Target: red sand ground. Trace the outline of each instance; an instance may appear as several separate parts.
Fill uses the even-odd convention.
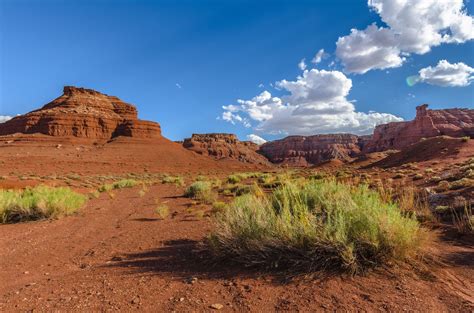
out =
[[[91,200],[77,215],[56,220],[25,223],[0,226],[0,312],[29,311],[127,311],[134,310],[160,312],[165,311],[210,311],[213,304],[223,304],[222,311],[249,311],[258,312],[281,311],[375,311],[472,312],[474,308],[474,239],[470,237],[458,238],[446,225],[435,231],[435,241],[430,247],[430,261],[424,267],[379,269],[362,276],[337,275],[309,280],[301,279],[285,282],[276,276],[248,271],[229,265],[210,266],[199,245],[212,227],[209,218],[197,219],[189,210],[197,211],[210,209],[182,197],[183,189],[172,185],[156,184],[141,198],[137,188],[117,190],[113,200],[106,194]],[[104,146],[92,146],[75,140],[56,142],[47,137],[39,136],[33,142],[29,137],[19,136],[20,141],[7,143],[12,137],[3,137],[0,143],[0,175],[7,176],[6,182],[21,187],[36,181],[10,180],[18,175],[63,175],[74,173],[83,175],[157,172],[207,174],[258,169],[233,161],[216,161],[192,153],[167,140],[140,142],[121,138]],[[161,221],[153,211],[158,203],[165,203],[170,209],[170,216]]]
[[[312,280],[299,280],[284,283],[277,277],[247,271],[224,265],[213,267],[204,262],[205,256],[202,252],[193,252],[211,227],[207,218],[197,219],[186,211],[192,202],[181,197],[183,190],[170,185],[157,185],[152,187],[144,197],[139,197],[138,189],[121,190],[113,200],[106,194],[89,202],[79,215],[56,220],[0,226],[1,247],[0,252],[0,311],[5,312],[32,310],[45,311],[138,310],[145,311],[209,311],[212,304],[223,304],[223,311],[313,311],[380,311],[469,312],[474,309],[473,288],[473,241],[453,243],[448,235],[439,232],[439,242],[432,247],[433,252],[445,265],[429,265],[428,270],[412,270],[396,268],[388,270],[380,270],[356,277],[336,276]],[[153,212],[157,199],[170,207],[172,215],[164,220],[159,220]]]

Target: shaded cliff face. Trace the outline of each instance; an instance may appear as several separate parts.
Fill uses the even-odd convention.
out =
[[[234,159],[246,163],[265,165],[270,165],[267,159],[263,156],[257,153],[259,146],[254,143],[246,141],[239,141],[235,134],[229,134],[215,133],[213,134],[193,134],[191,138],[186,138],[183,142],[183,147],[193,151],[202,155],[213,157],[215,159]]]
[[[117,97],[109,96],[93,90],[66,86],[63,91],[63,95],[44,106],[40,109],[14,118],[0,125],[0,135],[7,135],[15,133],[22,133],[26,134],[39,133],[52,136],[76,137],[100,140],[108,140],[115,137],[122,136],[145,138],[161,138],[161,131],[158,123],[138,120],[136,108],[132,105],[124,102]]]
[[[283,139],[265,143],[260,148],[260,153],[267,157],[273,163],[285,164],[297,166],[309,166],[332,160],[348,161],[353,157],[360,153],[361,147],[367,139],[367,137],[359,137],[355,135],[347,134],[333,134],[329,135],[299,136],[290,136]]]
[[[474,110],[470,109],[456,109],[434,110],[429,110],[427,104],[417,107],[416,117],[413,121],[401,122],[396,122],[380,125],[376,127],[372,138],[364,147],[364,152],[369,152],[382,151],[392,149],[402,149],[414,143],[419,142],[421,138],[428,138],[443,135],[454,137],[458,137],[467,136],[474,137]]]

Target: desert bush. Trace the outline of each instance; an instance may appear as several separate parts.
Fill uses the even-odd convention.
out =
[[[226,203],[221,201],[215,201],[212,205],[212,213],[222,212],[225,208],[226,207]]]
[[[173,176],[165,175],[162,179],[162,183],[165,184],[174,184],[178,186],[184,186],[184,178],[180,176]]]
[[[423,179],[423,175],[419,173],[417,175],[416,173],[413,177],[413,180],[418,180]]]
[[[155,214],[156,214],[160,217],[158,218],[164,219],[168,217],[169,215],[169,210],[168,206],[164,205],[159,205],[155,210]]]
[[[187,188],[185,192],[185,196],[189,198],[191,198],[202,201],[206,203],[213,203],[216,197],[215,193],[213,192],[211,183],[206,181],[196,181]]]
[[[10,223],[47,218],[55,218],[72,214],[85,204],[87,197],[78,193],[74,192],[70,189],[65,187],[55,188],[44,186],[38,186],[33,188],[28,188],[24,190],[0,190],[0,223]]]
[[[465,136],[461,138],[462,142],[467,142],[471,139],[470,138],[469,136]]]
[[[208,244],[216,257],[237,262],[243,265],[302,272],[309,272],[325,269],[341,269],[355,272],[394,260],[404,260],[415,255],[423,241],[423,233],[416,219],[408,215],[404,215],[394,203],[384,202],[378,193],[370,190],[364,185],[356,187],[331,180],[317,181],[312,180],[301,183],[286,182],[270,195],[259,197],[249,194],[239,197],[224,211],[215,216],[215,230],[211,233]]]
[[[233,175],[229,175],[227,178],[227,182],[231,184],[235,184],[240,182],[242,179],[239,175],[235,175],[235,174]]]
[[[474,187],[474,180],[472,179],[467,178],[463,178],[461,179],[460,179],[451,183],[450,185],[450,189],[454,190],[469,187]]]
[[[435,171],[431,168],[426,168],[425,171],[425,173],[434,173]]]
[[[316,180],[320,180],[326,178],[327,175],[326,174],[321,172],[318,172],[313,174],[308,177],[310,179]]]
[[[453,223],[459,233],[464,234],[474,233],[474,213],[471,206],[465,203],[464,210],[460,212],[458,212],[452,208],[452,211]]]
[[[136,180],[132,179],[122,179],[122,180],[115,182],[111,184],[105,184],[99,187],[98,191],[101,192],[107,192],[115,189],[130,188],[135,186],[139,183]]]
[[[436,188],[439,191],[446,191],[450,189],[451,185],[448,181],[444,180],[441,181],[440,180]]]

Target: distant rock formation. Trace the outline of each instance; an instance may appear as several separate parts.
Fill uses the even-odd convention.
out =
[[[137,116],[137,109],[133,105],[126,103],[114,96],[109,96],[93,90],[68,86],[64,86],[63,95],[42,107],[42,108],[14,118],[0,125],[0,135],[7,135],[17,133],[22,133],[26,134],[39,133],[52,136],[77,137],[98,140],[108,140],[120,136],[144,138],[154,138],[161,137],[161,131],[158,123],[139,120]]]
[[[474,110],[470,109],[457,109],[431,110],[427,109],[428,105],[424,104],[416,108],[416,116],[413,121],[399,122],[394,122],[377,126],[374,131],[372,138],[365,146],[363,152],[373,152],[394,149],[398,150],[417,142],[422,138],[426,138],[444,135],[455,137],[469,136],[474,138]]]
[[[283,139],[265,143],[260,148],[259,152],[268,158],[272,163],[285,164],[296,166],[309,166],[332,160],[348,161],[361,152],[361,148],[369,138],[366,136],[361,137],[351,134],[332,134],[328,135],[298,136],[290,136]]]
[[[233,159],[241,162],[262,165],[270,165],[267,159],[263,156],[257,153],[259,146],[253,142],[245,141],[239,141],[236,135],[232,134],[216,133],[211,133],[209,134],[193,134],[191,138],[186,138],[183,143],[183,147],[202,155],[209,156],[215,159]]]

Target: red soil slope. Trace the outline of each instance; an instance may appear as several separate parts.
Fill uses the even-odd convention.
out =
[[[440,136],[427,139],[411,145],[407,147],[399,152],[391,154],[383,160],[371,164],[371,166],[386,167],[396,167],[407,163],[416,162],[421,162],[438,160],[444,163],[455,163],[461,160],[465,160],[474,156],[474,140],[463,141],[461,138],[453,138],[445,136]]]

